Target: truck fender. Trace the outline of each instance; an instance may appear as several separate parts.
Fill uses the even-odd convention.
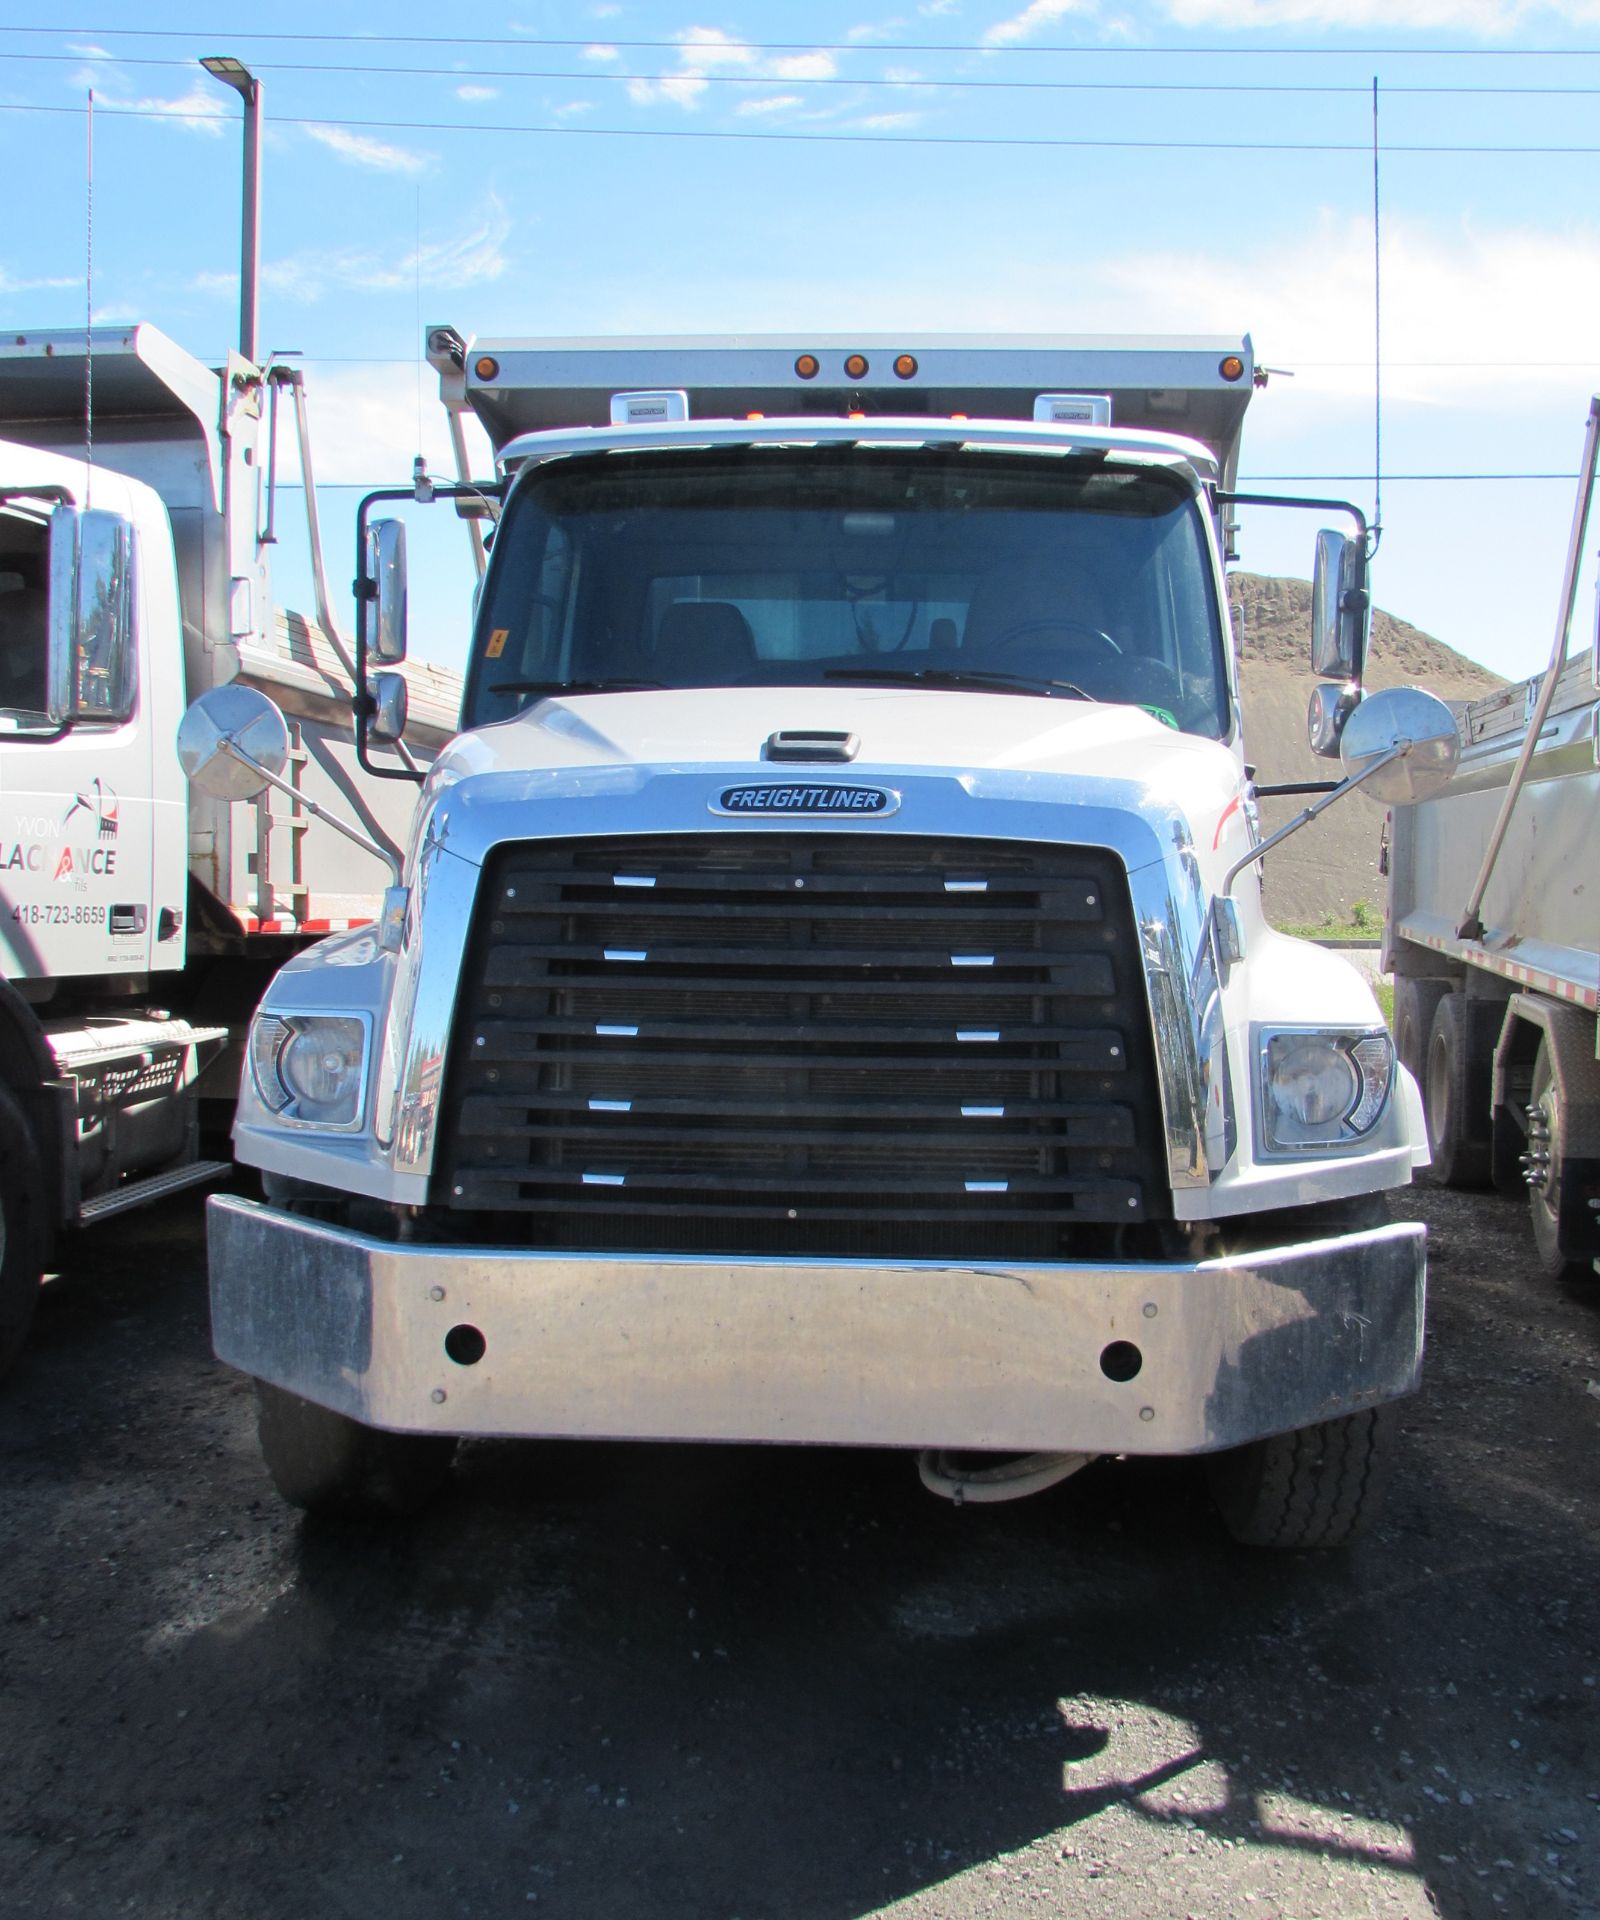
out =
[[[1597,1031],[1595,1015],[1532,993],[1516,992],[1510,997],[1495,1053],[1492,1104],[1495,1185],[1516,1189],[1522,1185],[1519,1163],[1528,1136],[1525,1113],[1539,1044],[1546,1041],[1562,1116],[1566,1177],[1593,1187],[1600,1182],[1600,1060],[1596,1059]]]

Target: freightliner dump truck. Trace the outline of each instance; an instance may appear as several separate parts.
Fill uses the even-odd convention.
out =
[[[259,1381],[261,1442],[280,1491],[308,1509],[417,1503],[437,1485],[459,1435],[609,1436],[908,1448],[934,1491],[976,1501],[1038,1489],[1100,1455],[1207,1455],[1223,1520],[1241,1540],[1292,1548],[1336,1544],[1369,1518],[1387,1463],[1393,1402],[1416,1386],[1423,1338],[1424,1233],[1384,1209],[1426,1153],[1419,1099],[1366,984],[1340,958],[1272,931],[1260,914],[1257,833],[1223,579],[1241,425],[1256,376],[1248,340],[470,342],[444,327],[428,338],[447,407],[484,422],[498,457],[494,481],[435,490],[498,520],[478,603],[461,729],[421,787],[399,911],[384,936],[336,936],[286,965],[255,1020],[235,1149],[267,1176],[268,1205],[217,1195],[209,1205],[215,1349]],[[1382,799],[1447,778],[1456,732],[1440,702],[1411,689],[1359,701],[1366,609],[1364,526],[1319,535],[1312,736]],[[398,554],[364,505],[361,647],[380,663],[403,654]],[[224,731],[218,765],[250,759]]]
[[[1588,637],[1573,638],[1587,534],[1593,521],[1600,408],[1600,395],[1591,404],[1551,656],[1545,673],[1475,701],[1462,713],[1460,774],[1444,793],[1392,811],[1385,963],[1395,971],[1395,1030],[1401,1057],[1422,1082],[1436,1173],[1453,1185],[1526,1189],[1539,1269],[1552,1277],[1592,1277],[1600,1254],[1600,896],[1600,608],[1590,609]]]
[[[301,375],[290,366],[202,365],[149,325],[92,332],[10,332],[0,348],[0,1374],[19,1353],[44,1271],[63,1259],[72,1230],[225,1172],[227,1162],[205,1157],[200,1120],[214,1110],[223,1143],[237,1090],[244,1027],[258,995],[284,957],[326,932],[376,917],[389,878],[382,858],[351,844],[345,816],[354,811],[371,837],[403,836],[410,805],[356,762],[349,664],[325,599],[315,621],[273,602],[275,428],[280,407],[295,414],[320,588],[320,553]],[[218,688],[224,701],[265,686],[288,717],[282,783],[255,798],[211,797],[188,787],[173,741],[187,696]],[[424,669],[415,675],[414,757],[426,762],[455,724],[460,682]]]

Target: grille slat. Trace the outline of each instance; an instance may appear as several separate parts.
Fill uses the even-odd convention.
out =
[[[1124,875],[1111,855],[1079,848],[916,839],[870,831],[846,834],[714,834],[655,840],[532,843],[501,848],[487,873],[462,985],[443,1106],[436,1192],[464,1227],[529,1243],[643,1251],[703,1250],[1047,1258],[1080,1249],[1085,1236],[1169,1213],[1141,962]]]

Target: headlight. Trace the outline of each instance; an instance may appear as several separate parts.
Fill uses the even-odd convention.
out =
[[[368,1026],[362,1015],[259,1014],[252,1025],[249,1048],[252,1077],[258,1096],[271,1112],[289,1122],[352,1130],[362,1119]]]
[[[1394,1052],[1388,1031],[1346,1032],[1295,1030],[1264,1034],[1259,1058],[1260,1108],[1264,1151],[1280,1153],[1318,1152],[1352,1146],[1372,1131],[1386,1108],[1393,1080]]]

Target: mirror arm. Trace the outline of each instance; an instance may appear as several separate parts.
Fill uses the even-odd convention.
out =
[[[1339,512],[1349,516],[1355,521],[1364,545],[1370,550],[1371,535],[1365,512],[1354,503],[1342,499],[1239,492],[1218,489],[1213,496],[1219,505],[1252,505],[1321,511]]]
[[[290,796],[304,810],[386,864],[390,869],[394,885],[399,888],[403,883],[403,864],[396,850],[382,845],[348,824],[286,781],[273,773],[229,735],[223,734],[217,743],[272,787]]]
[[[1313,820],[1347,794],[1355,790],[1376,773],[1408,753],[1414,743],[1404,738],[1358,773],[1340,782],[1287,823],[1251,849],[1228,869],[1219,890],[1219,898],[1230,896],[1234,881],[1244,870]]]

